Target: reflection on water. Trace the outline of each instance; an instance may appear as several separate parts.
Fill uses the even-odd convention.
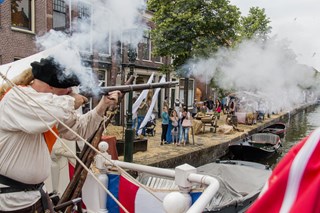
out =
[[[320,105],[316,105],[315,107],[301,112],[297,114],[290,117],[288,121],[284,121],[287,125],[287,133],[284,139],[282,139],[282,146],[279,150],[279,153],[277,153],[268,159],[264,159],[256,161],[263,164],[268,165],[273,168],[290,149],[293,146],[309,134],[318,127],[320,127]],[[229,158],[228,155],[224,157]]]

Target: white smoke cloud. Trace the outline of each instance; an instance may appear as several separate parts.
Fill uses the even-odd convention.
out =
[[[290,108],[298,104],[305,102],[305,92],[302,88],[306,88],[311,86],[318,88],[314,75],[315,73],[312,67],[302,65],[297,62],[295,53],[288,47],[288,42],[284,40],[279,41],[274,38],[265,43],[254,41],[244,41],[236,49],[221,49],[209,59],[200,59],[195,63],[191,62],[187,65],[191,68],[191,75],[204,83],[208,83],[214,78],[219,87],[228,90],[233,89],[237,91],[247,91],[256,94],[268,102],[268,108],[272,111],[277,111]],[[312,91],[317,93],[317,88]]]
[[[52,30],[40,37],[37,37],[36,42],[40,50],[45,50],[58,45],[62,46],[52,55],[56,61],[66,68],[66,70],[70,70],[76,73],[84,87],[93,88],[94,86],[95,78],[90,67],[85,67],[81,62],[80,52],[86,52],[91,54],[93,50],[103,50],[108,53],[108,47],[110,46],[109,39],[111,37],[113,41],[120,41],[124,43],[131,43],[136,46],[141,40],[143,34],[147,27],[143,21],[141,16],[146,8],[145,0],[94,0],[90,1],[82,1],[81,4],[87,5],[89,9],[88,12],[90,17],[81,19],[77,17],[73,20],[71,26],[72,34],[68,35],[62,32],[59,32]],[[70,4],[69,7],[75,9],[78,5],[78,3],[71,1],[66,1],[66,3]]]

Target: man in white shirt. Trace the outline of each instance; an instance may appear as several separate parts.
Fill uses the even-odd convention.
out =
[[[57,118],[84,138],[89,138],[99,126],[107,109],[115,106],[118,102],[119,91],[112,92],[107,96],[103,96],[99,103],[94,109],[83,115],[78,115],[75,110],[88,100],[83,96],[72,92],[71,87],[79,85],[79,79],[74,75],[65,75],[64,70],[50,57],[37,62],[31,63],[34,79],[29,86],[10,89],[0,101],[0,186],[0,212],[53,212],[50,202],[46,202],[46,193],[44,193],[43,182],[49,177],[51,165],[50,151],[56,139],[52,137],[50,128],[58,132],[59,137],[71,140],[79,139],[73,133],[55,119]]]

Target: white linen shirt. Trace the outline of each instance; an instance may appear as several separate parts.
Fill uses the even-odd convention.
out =
[[[29,86],[27,87],[18,87],[22,90],[31,98],[45,108],[43,109],[33,101],[21,92],[17,93],[15,88],[11,89],[3,98],[0,102],[0,174],[21,182],[28,184],[37,184],[46,180],[50,174],[51,164],[50,154],[44,139],[43,133],[48,131],[48,127],[40,120],[39,115],[50,127],[57,126],[60,137],[70,140],[77,140],[76,136],[56,121],[48,112],[54,115],[84,138],[90,137],[98,127],[103,119],[94,109],[83,115],[77,115],[74,106],[74,98],[67,95],[59,96],[48,93],[39,93]],[[0,194],[0,210],[5,211],[9,211],[18,210],[33,205],[40,197],[39,191],[31,191],[27,192],[20,192]],[[25,101],[20,96],[24,97]],[[0,187],[5,186],[0,184]]]

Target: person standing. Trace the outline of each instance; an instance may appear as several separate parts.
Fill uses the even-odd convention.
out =
[[[168,108],[164,106],[163,109],[163,111],[161,115],[162,121],[162,128],[161,141],[160,145],[167,144],[167,140],[166,136],[168,128],[169,123],[169,119]]]
[[[163,102],[163,106],[167,107],[168,110],[169,108],[169,104],[168,97],[166,96]]]
[[[173,109],[170,115],[170,119],[172,123],[172,128],[171,132],[173,144],[175,145],[177,144],[178,146],[179,136],[179,120],[177,112],[174,110]]]
[[[189,133],[189,130],[191,126],[192,126],[190,113],[187,110],[187,108],[183,108],[182,116],[181,121],[182,119],[182,136],[181,140],[184,146],[185,146],[186,143],[189,143],[188,137]]]
[[[194,118],[197,113],[198,113],[197,100],[198,99],[194,99],[194,101],[192,111],[192,117]]]
[[[211,96],[208,97],[210,98],[206,101],[207,105],[208,112],[213,112],[214,106],[214,101],[213,101]]]
[[[89,138],[98,128],[107,109],[116,106],[118,102],[119,91],[112,92],[102,98],[96,107],[85,114],[79,116],[75,111],[88,100],[83,96],[72,92],[72,87],[81,84],[76,75],[66,75],[64,71],[61,67],[51,56],[38,62],[31,63],[34,79],[29,86],[20,86],[10,89],[2,98],[0,102],[1,125],[0,126],[0,212],[53,212],[52,205],[45,190],[44,181],[49,177],[51,169],[51,161],[50,152],[56,140],[55,136],[50,130],[54,131],[62,138],[69,140],[77,140],[78,138],[67,126],[84,138]]]
[[[182,102],[177,98],[174,104],[174,108],[177,112],[178,114],[180,110],[180,109],[182,106]]]
[[[182,139],[182,120],[183,112],[183,108],[182,106],[180,107],[179,108],[177,112],[179,120],[178,121],[178,133],[179,131],[178,136],[178,142],[179,146]]]
[[[217,119],[220,119],[220,116],[222,105],[219,99],[217,98],[215,101],[215,113],[217,117]]]
[[[141,124],[143,121],[145,117],[145,116],[147,113],[149,106],[148,107],[147,101],[143,101],[140,105],[138,109],[137,116],[138,123],[137,126],[136,135],[138,135],[138,130],[141,128],[142,128],[142,135],[145,135],[145,127],[141,127],[141,125]]]

